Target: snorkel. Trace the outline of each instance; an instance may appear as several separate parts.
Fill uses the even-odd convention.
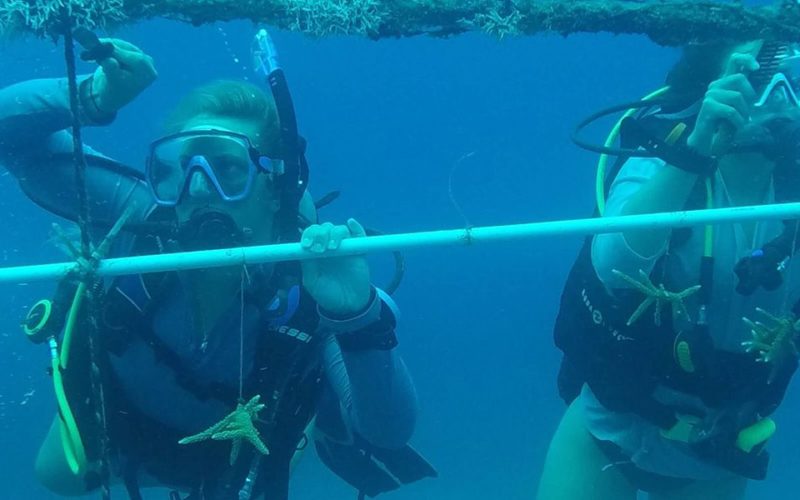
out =
[[[262,28],[255,35],[252,46],[252,54],[256,73],[264,78],[272,93],[276,106],[280,127],[280,139],[282,147],[281,159],[284,167],[276,179],[276,186],[280,195],[281,206],[277,216],[280,240],[284,242],[297,241],[300,235],[298,230],[300,201],[307,187],[309,170],[305,154],[306,143],[298,134],[295,110],[285,75],[278,63],[277,54],[273,41],[266,30]]]

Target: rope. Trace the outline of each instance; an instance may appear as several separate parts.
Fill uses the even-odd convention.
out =
[[[86,186],[86,162],[81,134],[80,112],[75,60],[74,42],[72,35],[72,21],[66,8],[62,11],[64,34],[64,51],[67,74],[70,108],[72,119],[73,155],[76,185],[79,207],[78,218],[81,240],[81,257],[87,262],[93,262],[88,203],[88,194]],[[94,343],[98,330],[95,313],[97,304],[95,287],[98,283],[91,267],[83,269],[80,278],[86,285],[86,298],[88,314],[88,334],[91,369],[91,381],[93,397],[99,402],[98,414],[98,423],[102,431],[100,437],[101,459],[101,499],[111,500],[109,477],[108,454],[109,449],[105,401],[103,387],[99,377],[96,348]]]
[[[78,225],[80,229],[81,245],[81,253],[86,258],[91,258],[91,241],[89,220],[88,199],[85,174],[86,164],[81,135],[80,113],[73,38],[71,31],[71,22],[65,9],[64,14],[64,27],[65,59],[67,70],[70,108],[72,116],[73,159],[79,207],[78,216]]]

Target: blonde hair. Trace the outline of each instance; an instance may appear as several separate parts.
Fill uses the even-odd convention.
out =
[[[212,116],[239,119],[256,123],[260,131],[260,136],[250,138],[256,148],[262,153],[270,156],[279,157],[281,152],[280,132],[278,115],[273,97],[259,86],[246,82],[230,80],[220,80],[206,84],[195,89],[181,100],[166,122],[165,128],[167,134],[176,133],[184,129],[187,123],[201,116]]]

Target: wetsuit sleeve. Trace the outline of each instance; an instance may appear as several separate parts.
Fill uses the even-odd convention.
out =
[[[5,158],[15,153],[23,154],[30,152],[30,148],[41,148],[46,145],[48,152],[69,152],[71,148],[71,138],[66,131],[72,124],[72,116],[70,108],[67,79],[41,79],[25,81],[0,89],[0,152]],[[102,115],[96,111],[92,111],[91,99],[85,98],[86,92],[78,92],[82,97],[79,101],[80,122],[84,125],[105,125],[113,121],[114,114]],[[89,79],[86,75],[78,77],[80,89],[85,89]]]
[[[72,155],[72,136],[68,130],[72,120],[66,79],[43,79],[22,82],[0,90],[0,165],[14,175],[26,195],[39,205],[59,215],[73,219],[77,213],[77,202]],[[134,170],[120,165],[85,145],[87,164],[87,188],[90,201],[90,216],[96,219],[115,219],[131,200],[136,200],[140,215],[152,208],[152,197],[141,178],[120,172]],[[78,78],[81,91],[79,110],[81,123],[85,125],[103,125],[112,122],[115,115],[99,113],[86,95],[88,77],[83,76]]]
[[[609,233],[595,236],[592,241],[592,262],[599,278],[609,289],[626,288],[630,286],[611,272],[615,269],[630,276],[636,276],[640,269],[649,275],[658,260],[666,250],[666,246],[653,256],[643,256],[634,251],[628,244],[622,233]],[[606,204],[605,216],[620,216],[628,200],[645,184],[652,178],[663,165],[659,160],[648,158],[632,158],[626,162],[612,184]]]
[[[320,329],[327,337],[324,354],[325,368],[330,387],[337,397],[328,399],[339,403],[340,411],[320,411],[319,419],[327,415],[341,415],[349,429],[356,432],[373,445],[383,448],[400,448],[408,442],[414,430],[417,414],[417,398],[415,389],[406,365],[394,347],[396,342],[386,342],[387,337],[394,338],[395,314],[387,299],[374,292],[372,299],[366,310],[356,317],[336,319],[321,314]],[[350,336],[365,336],[357,342]],[[391,334],[387,335],[386,326],[391,326]]]

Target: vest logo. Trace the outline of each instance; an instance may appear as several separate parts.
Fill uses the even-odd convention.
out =
[[[313,336],[309,334],[298,329],[294,328],[284,325],[277,328],[278,333],[284,334],[290,337],[296,338],[297,340],[305,343],[309,343],[313,337]]]
[[[607,324],[601,311],[593,306],[589,298],[585,288],[581,290],[581,297],[584,304],[591,316],[593,323],[598,326],[604,326],[608,333],[617,341],[633,341],[633,338],[624,335],[611,325]]]

